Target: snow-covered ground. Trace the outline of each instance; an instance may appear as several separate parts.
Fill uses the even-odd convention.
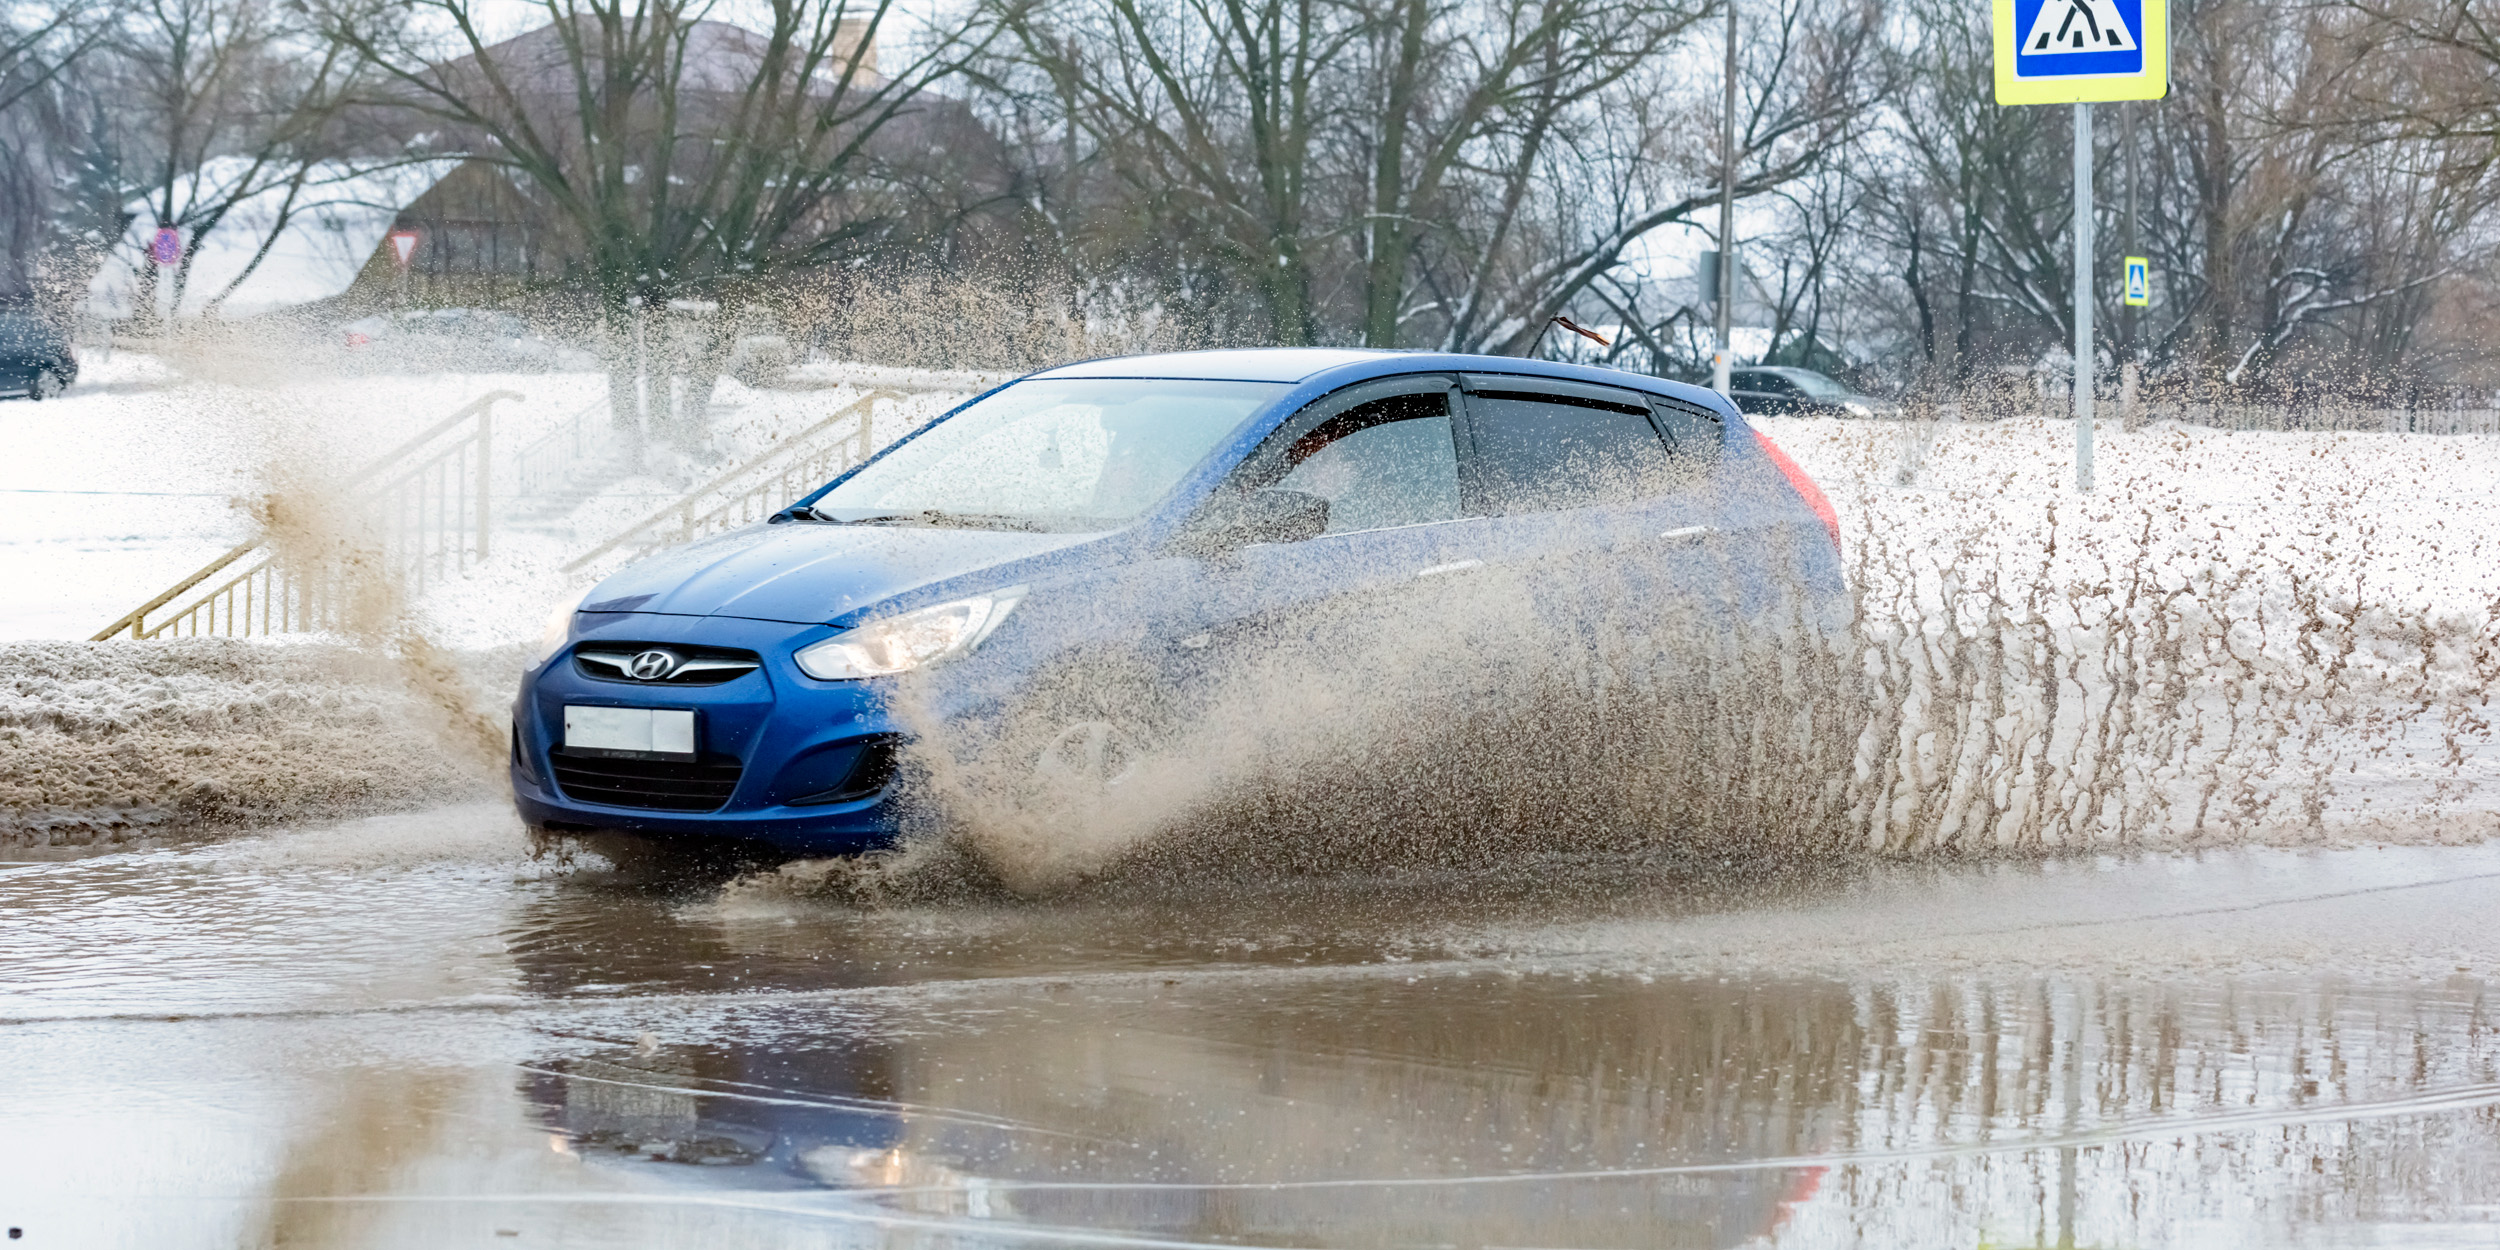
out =
[[[79,381],[64,397],[44,402],[0,400],[0,586],[0,639],[83,639],[255,532],[249,509],[284,473],[328,473],[364,463],[489,391],[510,390],[527,397],[497,409],[500,438],[527,440],[600,394],[601,379],[587,375],[442,374],[318,377],[263,386],[191,377],[159,358],[127,352],[88,354]]]
[[[2154,558],[2171,574],[2232,567],[2300,574],[2359,603],[2392,609],[2480,612],[2500,597],[2500,511],[2487,503],[2500,480],[2500,438],[2362,433],[2227,433],[2169,424],[2131,432],[2105,422],[2099,432],[2099,490],[2087,499],[2072,492],[2071,428],[2046,416],[1966,426],[1768,417],[1757,423],[1824,484],[1859,555],[1881,545],[1922,565],[2022,580],[2112,577]],[[157,358],[123,351],[90,359],[80,382],[58,401],[0,403],[0,640],[83,638],[255,532],[254,504],[286,482],[344,474],[480,395],[501,389],[524,396],[495,410],[499,461],[604,398],[604,378],[590,373],[313,376],[262,384],[193,374]],[[431,633],[450,646],[489,646],[529,637],[549,605],[583,589],[559,567],[728,466],[746,461],[854,401],[862,385],[912,387],[914,399],[879,409],[880,442],[998,378],[812,364],[792,374],[800,389],[758,391],[723,378],[713,398],[710,446],[699,459],[655,452],[649,474],[607,483],[561,523],[499,531],[488,567],[417,604]]]
[[[337,480],[487,392],[508,391],[523,396],[494,408],[499,463],[606,396],[604,376],[589,373],[316,375],[260,384],[193,375],[160,358],[125,351],[88,356],[79,382],[64,396],[47,402],[0,401],[0,617],[0,640],[83,639],[256,532],[255,502],[301,481]],[[534,635],[546,610],[571,584],[558,568],[614,531],[678,498],[719,469],[743,462],[855,400],[860,390],[827,376],[808,390],[754,390],[723,378],[713,399],[711,446],[700,458],[654,451],[651,474],[602,484],[562,532],[512,530],[495,534],[496,558],[468,585],[454,585],[419,605],[447,644],[480,647]],[[980,381],[892,372],[872,385],[913,385],[922,397],[880,410],[878,438],[889,438],[937,410],[951,392],[926,389]]]
[[[2165,423],[2128,433],[2109,420],[2096,427],[2096,491],[2087,497],[2074,493],[2073,425],[2063,418],[2035,416],[1981,424],[1890,423],[1821,418],[1757,418],[1755,424],[1817,478],[1841,514],[1846,541],[1857,554],[1876,542],[1962,568],[1973,579],[1986,568],[2037,574],[2051,556],[2050,527],[2061,535],[2052,566],[2060,578],[2119,576],[2152,555],[2173,575],[2203,569],[2297,573],[2379,609],[2480,613],[2500,601],[2500,510],[2489,503],[2500,484],[2500,436],[2336,432],[2230,432]]]

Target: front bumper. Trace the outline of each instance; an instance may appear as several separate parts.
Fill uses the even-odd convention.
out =
[[[574,640],[525,678],[513,709],[511,780],[517,809],[526,821],[548,827],[626,831],[667,839],[751,842],[798,854],[848,854],[891,846],[911,821],[895,781],[886,780],[863,797],[821,801],[863,749],[898,741],[904,732],[889,707],[883,682],[821,682],[801,674],[789,658],[796,649],[834,633],[828,626],[644,613],[598,613],[579,616]],[[556,769],[566,705],[693,709],[700,755],[719,774],[735,773],[735,784],[719,807],[708,811],[673,811],[595,801],[566,791]],[[747,650],[761,657],[761,667],[713,686],[680,686],[594,678],[577,667],[572,656],[581,645],[647,643]]]

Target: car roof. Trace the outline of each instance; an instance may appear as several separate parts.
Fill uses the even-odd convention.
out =
[[[1406,354],[1362,349],[1306,348],[1255,348],[1135,355],[1090,360],[1043,371],[1032,376],[1043,378],[1146,378],[1296,382],[1330,369],[1379,357]]]
[[[1694,402],[1717,404],[1721,397],[1706,388],[1616,369],[1515,357],[1400,350],[1332,348],[1259,348],[1153,354],[1105,358],[1058,367],[1033,374],[1032,378],[1150,378],[1298,383],[1317,380],[1333,388],[1378,377],[1417,372],[1441,371],[1539,376],[1639,390]]]

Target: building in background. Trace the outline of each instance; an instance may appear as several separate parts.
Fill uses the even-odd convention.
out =
[[[369,167],[353,161],[320,162],[292,184],[267,188],[238,201],[199,246],[179,284],[171,266],[158,266],[149,250],[157,218],[144,202],[132,202],[123,245],[110,251],[88,284],[87,313],[102,322],[129,322],[141,312],[140,302],[152,296],[160,317],[252,317],[348,296],[407,207],[421,203],[438,184],[469,163],[455,157]],[[244,158],[228,157],[204,164],[195,176],[211,184],[246,176]]]

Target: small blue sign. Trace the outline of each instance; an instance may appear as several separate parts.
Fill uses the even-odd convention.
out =
[[[2143,74],[2145,67],[2143,0],[2013,0],[2013,29],[2020,39],[2014,60],[2014,76],[2021,80]]]

